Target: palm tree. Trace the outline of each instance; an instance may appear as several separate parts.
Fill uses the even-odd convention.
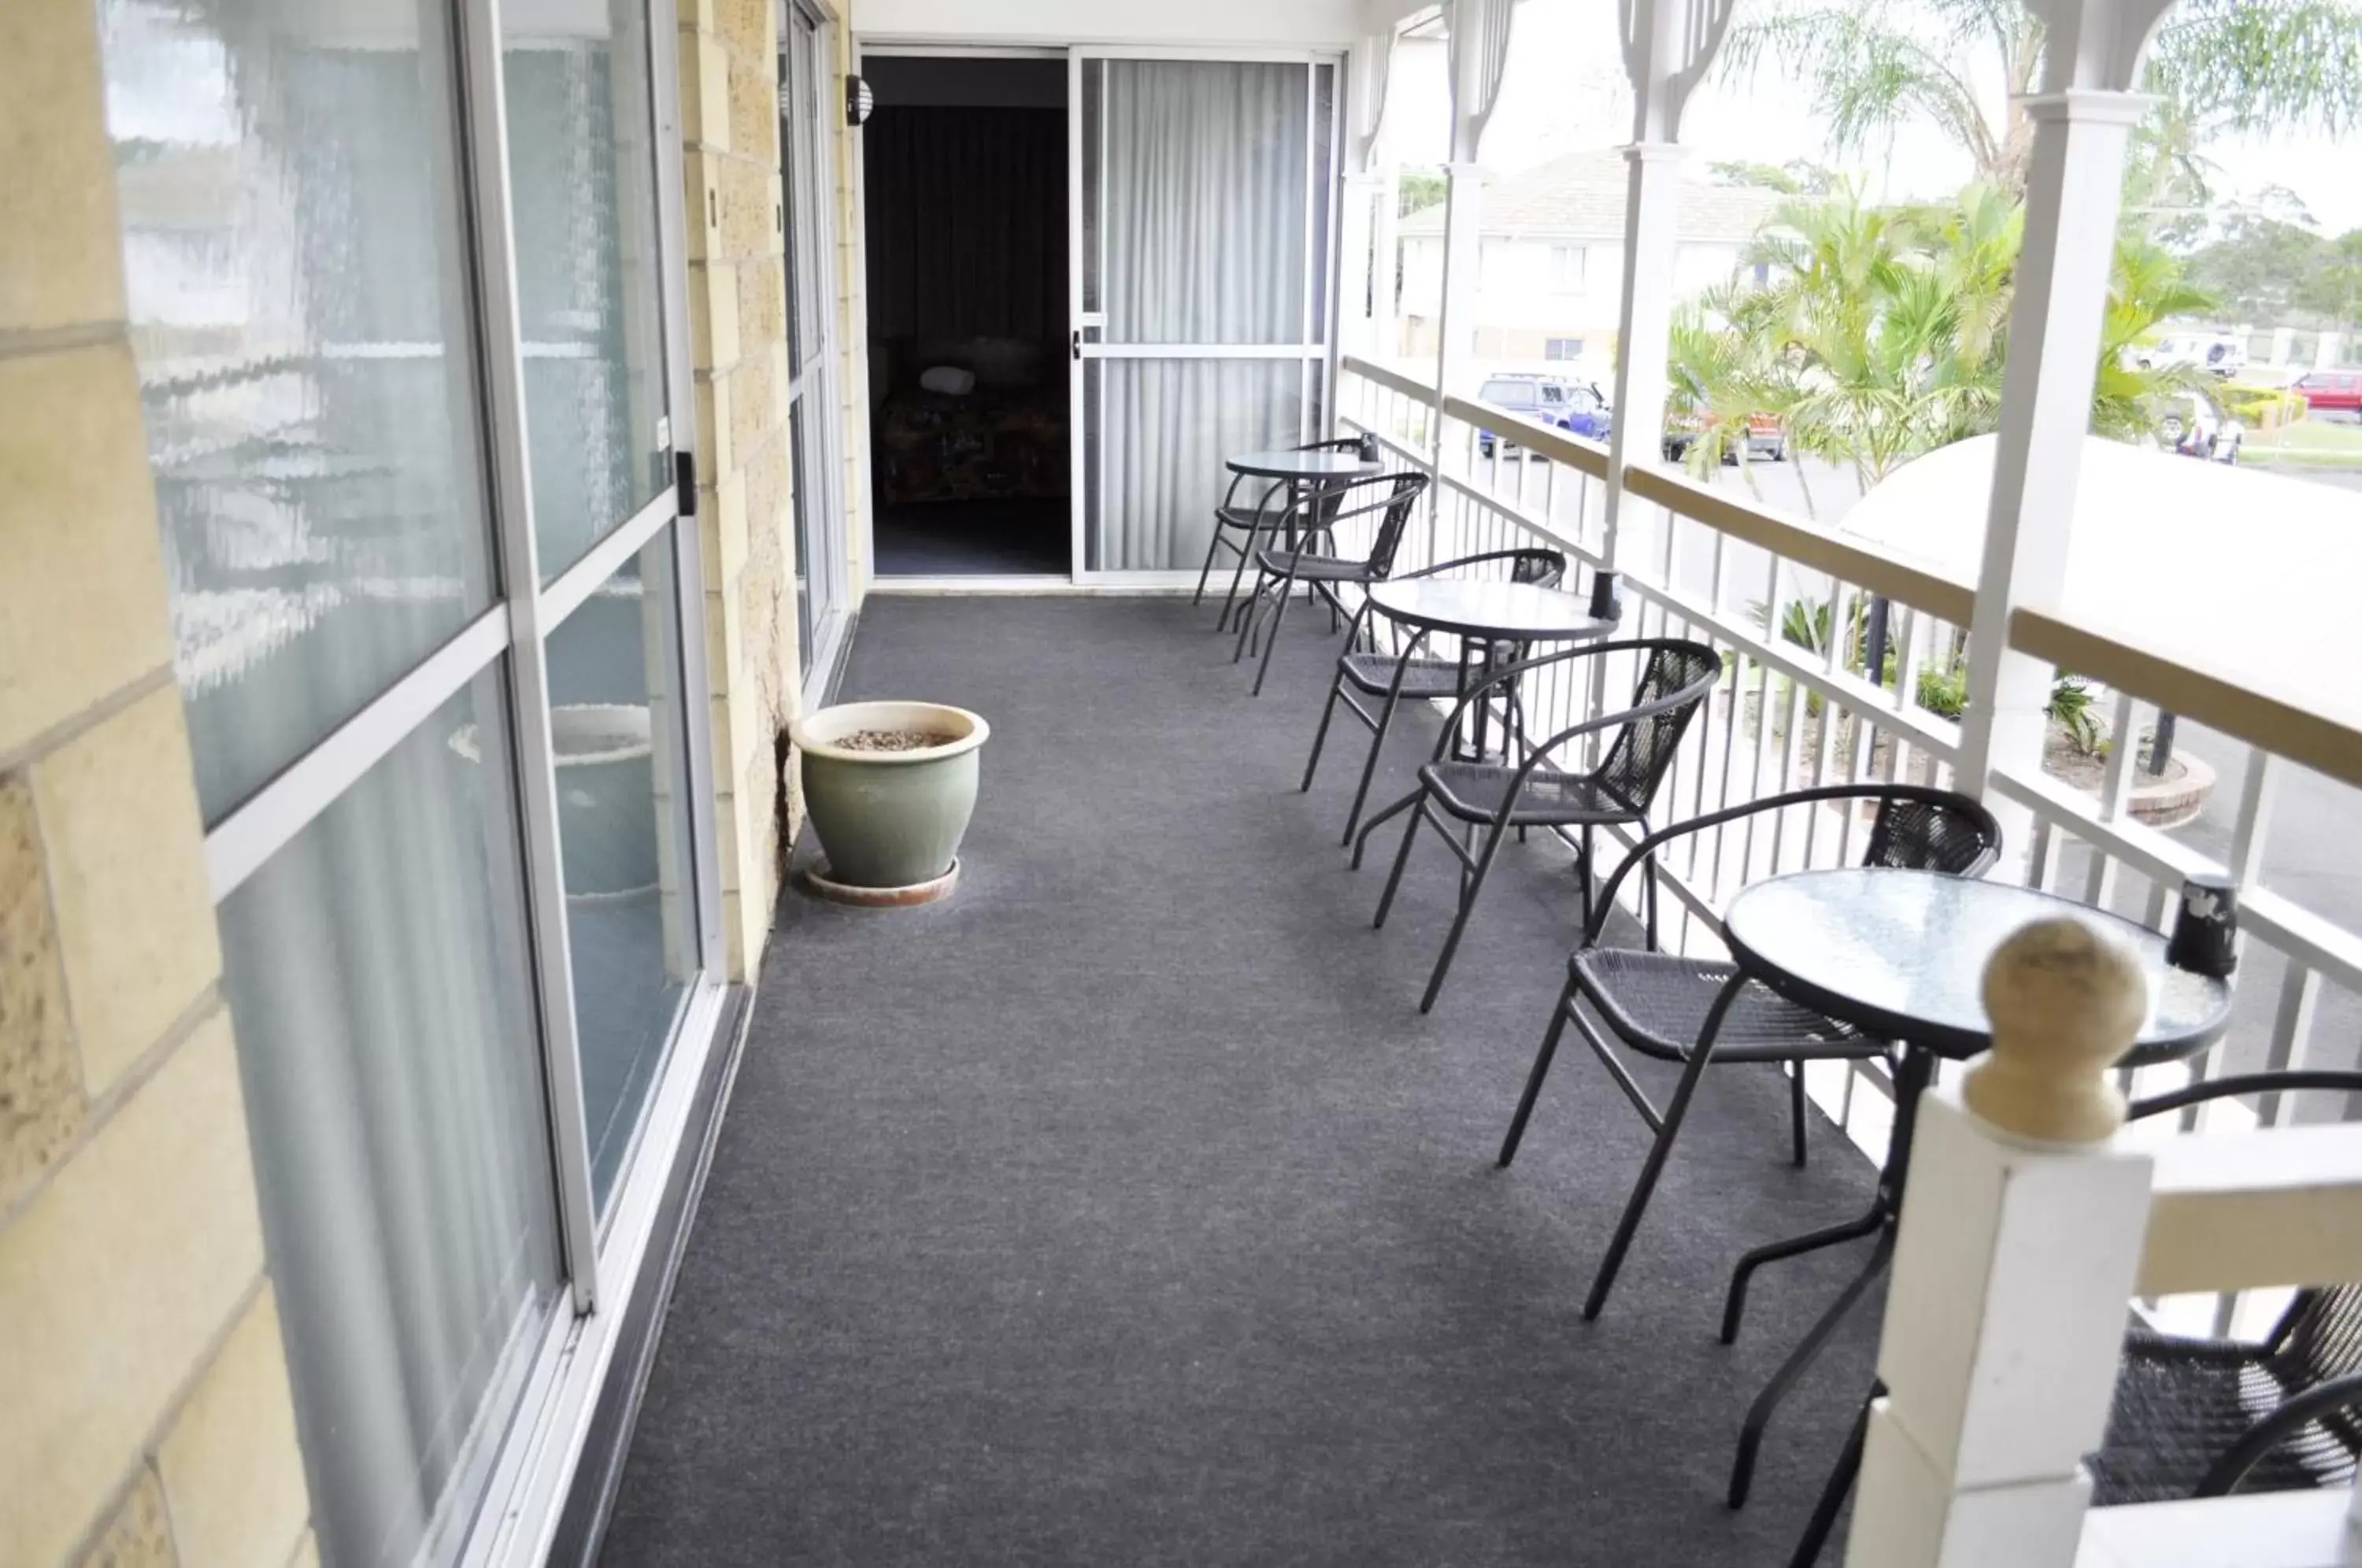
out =
[[[1689,457],[1701,469],[1722,460],[1722,447],[1735,436],[1743,457],[1747,416],[1770,413],[1784,420],[1790,448],[1850,469],[1863,494],[1919,454],[1997,428],[2014,276],[2023,239],[2023,204],[1992,186],[1971,186],[1952,204],[1885,207],[1866,204],[1850,185],[1830,197],[1782,203],[1741,262],[1771,281],[1751,288],[1734,281],[1678,313],[1669,346],[1670,409],[1698,420],[1702,432]],[[2118,239],[2092,403],[2092,432],[2126,441],[2149,436],[2198,378],[2191,368],[2139,369],[2126,352],[2168,318],[2211,310],[2213,299],[2184,282],[2180,263],[2158,246],[2133,235]],[[1885,605],[1873,601],[1865,621],[1866,668],[1883,668]]]
[[[1977,181],[2022,194],[2033,140],[2024,104],[2038,88],[2044,38],[2042,24],[2019,0],[1790,0],[1734,27],[1721,61],[1727,76],[1748,76],[1768,61],[1812,83],[1822,102],[1836,150],[1859,150],[1899,124],[1930,122],[1970,157]],[[2144,131],[2188,174],[2201,172],[2193,149],[2215,133],[2306,127],[2339,134],[2362,123],[2362,9],[2346,0],[2180,0],[2152,42],[2140,86],[2158,99]],[[1979,87],[1989,81],[2001,84],[1999,100]]]
[[[2014,271],[2023,239],[2023,204],[1992,186],[1970,186],[1953,204],[1883,206],[1864,202],[1857,189],[1783,203],[1746,252],[1741,265],[1770,279],[1758,287],[1733,281],[1678,312],[1669,348],[1670,408],[1702,425],[1693,460],[1716,463],[1752,413],[1783,419],[1791,447],[1851,470],[1863,493],[1920,453],[1997,428]],[[2118,440],[2147,437],[2195,379],[2186,368],[2139,369],[2126,352],[2169,318],[2205,313],[2215,302],[2185,282],[2181,263],[2158,245],[2130,234],[2119,238],[2097,370],[2092,430]]]
[[[1953,207],[1881,207],[1867,203],[1849,186],[1832,198],[1783,203],[1745,259],[1773,280],[1725,315],[1737,327],[1769,338],[1751,351],[1786,368],[1776,412],[1787,424],[1791,446],[1851,469],[1863,492],[1917,454],[1992,426],[1997,412],[2009,286],[2022,229],[2017,205],[1987,188],[1973,188]]]

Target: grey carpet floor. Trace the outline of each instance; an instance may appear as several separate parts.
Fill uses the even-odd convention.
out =
[[[652,1376],[603,1556],[608,1565],[906,1562],[1761,1565],[1783,1563],[1871,1371],[1877,1304],[1858,1317],[1773,1424],[1753,1503],[1735,1514],[1721,1500],[1739,1419],[1753,1394],[1854,1267],[1856,1251],[1775,1265],[1760,1276],[1738,1346],[1714,1337],[1727,1266],[1745,1247],[1858,1213],[1871,1172],[1824,1122],[1807,1170],[1785,1165],[1783,1088],[1767,1067],[1711,1073],[1607,1312],[1586,1326],[1577,1307],[1646,1149],[1646,1132],[1588,1053],[1569,1043],[1512,1170],[1492,1158],[1561,980],[1576,908],[1565,855],[1539,843],[1506,856],[1434,1015],[1415,1003],[1452,907],[1451,860],[1430,838],[1385,931],[1368,927],[1384,866],[1352,872],[1335,844],[1364,735],[1345,730],[1309,796],[1296,788],[1334,646],[1299,613],[1258,701],[1203,610],[1172,599],[873,597],[863,613],[846,694],[931,697],[978,709],[995,726],[957,896],[923,911],[848,911],[789,895],[766,965],[751,1035]],[[1420,742],[1396,735],[1380,798],[1407,787]]]

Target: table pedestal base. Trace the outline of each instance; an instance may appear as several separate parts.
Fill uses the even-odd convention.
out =
[[[1870,1209],[1854,1220],[1751,1250],[1737,1264],[1727,1298],[1721,1335],[1724,1344],[1735,1343],[1743,1313],[1748,1285],[1754,1270],[1764,1264],[1874,1236],[1877,1242],[1861,1269],[1805,1335],[1755,1399],[1743,1422],[1729,1485],[1728,1505],[1735,1509],[1746,1504],[1763,1434],[1772,1415],[1892,1262],[1918,1100],[1933,1076],[1934,1055],[1904,1046],[1894,1075],[1895,1119],[1875,1198]]]

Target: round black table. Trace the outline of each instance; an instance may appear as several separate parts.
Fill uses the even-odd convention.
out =
[[[1496,649],[1593,639],[1614,633],[1618,622],[1595,616],[1584,600],[1563,591],[1529,583],[1440,577],[1414,577],[1373,584],[1367,594],[1373,612],[1415,633],[1404,645],[1400,661],[1407,667],[1431,633],[1447,633],[1459,637],[1460,690],[1469,690],[1478,668],[1490,666]],[[1465,748],[1455,739],[1454,756],[1472,761],[1486,757],[1487,703],[1473,704],[1473,734]]]
[[[2107,911],[2038,890],[1928,872],[1866,867],[1801,872],[1752,884],[1735,896],[1723,916],[1725,937],[1738,969],[1725,994],[1751,979],[1799,1004],[1892,1043],[1894,1123],[1871,1209],[1853,1221],[1752,1250],[1738,1262],[1727,1299],[1721,1338],[1735,1342],[1750,1274],[1762,1264],[1875,1235],[1871,1257],[1766,1385],[1746,1419],[1730,1488],[1734,1507],[1745,1499],[1761,1435],[1774,1408],[1891,1261],[1909,1162],[1916,1105],[1941,1059],[1963,1060],[1987,1050],[1991,1033],[1981,994],[1985,966],[2001,942],[2032,921],[2063,916],[2079,921],[2136,955],[2147,983],[2149,1009],[2122,1066],[2136,1067],[2186,1057],[2215,1041],[2229,1024],[2231,984],[2168,966],[2164,936]]]
[[[1234,455],[1226,459],[1226,466],[1236,474],[1281,481],[1287,487],[1289,501],[1280,514],[1286,549],[1299,547],[1297,523],[1304,501],[1325,487],[1380,473],[1383,466],[1377,459],[1363,459],[1357,451],[1276,449]],[[1264,492],[1266,507],[1276,485]],[[1248,546],[1251,558],[1254,541],[1251,538]],[[1317,524],[1308,533],[1321,532]]]
[[[1375,459],[1363,460],[1356,452],[1324,449],[1304,451],[1279,449],[1234,455],[1226,459],[1227,466],[1232,472],[1256,477],[1308,483],[1358,478],[1379,473],[1382,465]]]

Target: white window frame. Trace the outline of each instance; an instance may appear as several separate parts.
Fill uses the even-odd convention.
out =
[[[1573,242],[1551,242],[1549,252],[1549,285],[1553,293],[1580,293],[1587,290],[1588,245]]]
[[[458,220],[473,271],[473,330],[492,531],[503,595],[208,830],[204,849],[215,904],[226,900],[437,710],[502,658],[514,768],[540,1057],[550,1130],[561,1270],[571,1302],[520,1355],[513,1399],[480,1435],[481,1487],[455,1484],[450,1503],[481,1500],[473,1516],[435,1520],[428,1548],[470,1564],[546,1553],[657,1211],[723,1014],[726,984],[699,529],[671,481],[550,582],[542,582],[533,517],[502,71],[502,0],[458,6],[455,94],[458,153],[467,185]],[[599,1216],[590,1171],[558,840],[557,786],[549,717],[546,640],[615,570],[669,527],[676,602],[699,972],[682,1001],[605,1217]],[[695,403],[690,369],[675,0],[646,0],[658,269],[669,431],[676,452],[695,451]]]

